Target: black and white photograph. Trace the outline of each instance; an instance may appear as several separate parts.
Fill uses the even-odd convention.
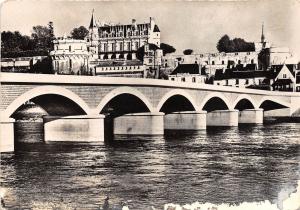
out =
[[[300,210],[300,0],[128,0],[1,0],[0,5],[1,51],[0,96],[0,209],[7,210],[251,210]]]

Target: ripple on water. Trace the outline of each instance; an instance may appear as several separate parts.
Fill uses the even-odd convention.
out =
[[[96,209],[101,206],[106,196],[110,195],[110,203],[118,205],[127,200],[130,209],[144,209],[150,206],[160,207],[169,202],[182,204],[195,202],[228,203],[250,202],[268,200],[273,201],[284,186],[295,184],[299,177],[300,147],[299,124],[269,124],[256,126],[245,126],[237,128],[210,128],[206,131],[173,133],[168,131],[164,136],[137,136],[133,137],[119,136],[113,141],[106,143],[72,143],[68,142],[34,143],[27,143],[19,144],[14,154],[2,154],[1,159],[1,172],[0,177],[1,185],[7,189],[5,199],[9,209],[40,208],[58,205],[81,209]],[[29,138],[39,138],[37,134]]]

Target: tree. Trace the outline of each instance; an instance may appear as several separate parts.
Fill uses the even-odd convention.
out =
[[[176,50],[173,46],[163,43],[160,44],[160,49],[164,50],[163,51],[163,55],[164,55],[175,52]]]
[[[221,37],[217,44],[217,48],[219,52],[226,52],[224,53],[231,52],[242,52],[253,51],[255,50],[255,46],[253,42],[247,42],[243,39],[239,38],[235,38],[232,40],[230,39],[228,35],[225,35]]]
[[[142,47],[138,48],[137,52],[136,50],[136,55],[137,59],[140,59],[138,60],[143,61],[144,59],[145,50],[145,46],[143,45]],[[154,44],[150,43],[148,44],[149,46],[149,50],[153,50],[154,51],[160,48],[158,47]]]
[[[183,51],[183,54],[186,55],[190,55],[194,52],[193,51],[192,49],[187,49]]]
[[[28,36],[20,34],[20,32],[16,31],[15,32],[7,31],[3,31],[1,34],[1,56],[4,57],[15,57],[26,56],[26,52],[30,51],[31,52],[33,51],[35,46],[33,40]]]
[[[79,26],[81,27],[75,28],[71,31],[71,36],[73,39],[77,39],[82,40],[87,36],[89,31],[83,26]]]
[[[228,51],[230,44],[230,39],[228,35],[227,34],[223,36],[223,38],[222,36],[218,42],[217,46],[217,50],[220,52],[228,52]]]
[[[51,50],[52,42],[54,38],[53,29],[53,23],[49,21],[48,26],[44,26],[38,25],[39,26],[34,26],[33,29],[31,36],[34,41],[36,46],[35,47],[36,50],[42,50],[47,51]]]

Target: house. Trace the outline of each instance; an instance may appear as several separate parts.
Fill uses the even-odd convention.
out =
[[[204,69],[199,67],[201,66],[197,64],[179,64],[172,72],[169,76],[168,74],[168,79],[172,81],[177,81],[195,83],[205,83],[207,80],[207,76]]]
[[[292,64],[285,64],[281,65],[272,65],[268,73],[267,77],[269,81],[269,83],[272,87],[272,90],[289,91],[295,91],[296,87],[296,74],[297,68],[296,70],[296,65]]]
[[[249,64],[245,65],[241,64],[239,64],[235,66],[236,67],[226,69],[226,70],[221,69],[217,69],[214,77],[214,81],[213,84],[216,85],[230,86],[237,87],[243,87],[243,88],[247,87],[258,86],[263,85],[263,81],[264,81],[266,77],[266,73],[265,71],[257,70],[257,65],[255,64]]]
[[[224,70],[220,69],[222,70],[217,70],[214,79],[214,85],[220,85],[227,86],[240,87],[245,88],[255,86],[259,86],[264,84],[263,82],[266,77],[265,76],[266,73],[263,71],[234,71],[231,69],[226,69],[225,72],[221,72]]]

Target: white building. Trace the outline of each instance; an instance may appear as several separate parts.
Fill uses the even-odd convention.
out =
[[[272,87],[272,90],[289,91],[297,91],[299,85],[297,85],[296,80],[296,76],[299,71],[298,69],[297,71],[297,66],[293,64],[286,64],[282,65],[273,65],[269,71],[268,74],[269,82]]]
[[[95,71],[97,76],[104,76],[123,77],[133,77],[142,78],[146,77],[146,69],[142,62],[134,61],[125,61],[123,62],[102,62],[95,66]]]
[[[54,50],[50,52],[50,55],[52,59],[52,66],[55,73],[64,74],[92,74],[91,69],[89,69],[89,52],[88,54],[87,48],[86,41],[82,40],[77,40],[66,38],[62,38],[53,41],[54,46]]]
[[[172,81],[195,83],[205,83],[207,79],[207,76],[204,70],[200,68],[202,67],[201,66],[197,64],[179,64],[169,76],[168,74],[168,79]]]

